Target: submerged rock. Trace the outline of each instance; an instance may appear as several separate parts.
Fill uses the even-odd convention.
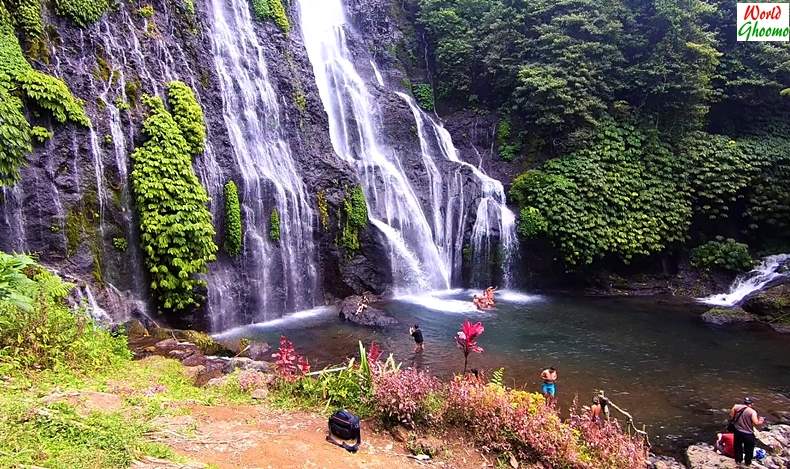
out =
[[[339,315],[340,319],[364,326],[373,327],[383,327],[392,326],[398,324],[397,320],[383,311],[372,306],[379,299],[372,296],[367,296],[368,300],[365,307],[359,308],[363,301],[363,297],[354,295],[347,298],[341,304]]]
[[[651,453],[648,458],[647,465],[647,469],[686,469],[686,466],[679,462],[675,459],[670,457],[664,456],[659,456]]]
[[[708,323],[718,325],[724,325],[738,323],[751,322],[757,319],[751,314],[738,307],[732,308],[716,308],[712,308],[702,315],[703,320]]]

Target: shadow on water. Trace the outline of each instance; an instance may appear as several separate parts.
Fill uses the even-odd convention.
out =
[[[318,309],[294,318],[228,331],[230,336],[254,336],[275,345],[280,334],[286,334],[317,368],[332,365],[356,353],[358,341],[375,341],[405,366],[424,368],[444,378],[461,371],[463,360],[452,339],[464,319],[482,322],[487,329],[479,341],[486,353],[470,357],[470,367],[489,370],[505,367],[507,383],[537,392],[540,384],[539,373],[544,366],[555,366],[559,369],[558,393],[561,404],[567,409],[576,395],[586,404],[596,389],[604,389],[617,404],[632,412],[639,423],[646,424],[656,450],[673,454],[686,444],[710,440],[722,429],[728,407],[749,394],[757,399],[757,410],[771,418],[772,413],[790,410],[790,375],[786,358],[790,356],[790,340],[763,327],[717,328],[704,323],[698,318],[704,307],[656,298],[596,298],[521,296],[502,296],[515,301],[500,301],[496,310],[484,314],[460,307],[473,293],[456,290],[434,294],[431,298],[412,297],[387,303],[384,308],[399,320],[402,325],[384,330],[367,329],[340,322],[332,308]],[[408,327],[419,322],[425,338],[425,353],[415,356]],[[449,306],[446,311],[439,310],[443,301]]]

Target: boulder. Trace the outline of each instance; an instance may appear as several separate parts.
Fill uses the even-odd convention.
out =
[[[442,440],[433,436],[427,436],[414,439],[415,440],[409,442],[408,447],[409,450],[412,454],[417,455],[423,454],[432,457],[436,457],[445,447],[445,446]]]
[[[399,442],[404,443],[408,441],[410,436],[410,432],[406,428],[401,425],[397,425],[389,430],[394,440]]]
[[[196,366],[185,366],[183,370],[186,377],[193,383],[197,382],[198,378],[201,374],[205,373],[205,366],[201,365]]]
[[[701,443],[687,447],[686,454],[687,466],[692,469],[737,469],[738,467],[734,459],[718,454],[712,446],[708,444]]]
[[[790,463],[790,425],[772,425],[764,431],[757,432],[757,438],[760,444],[766,448],[770,454],[786,457]]]
[[[783,284],[770,288],[766,289],[749,296],[742,304],[743,309],[749,313],[770,320],[777,320],[786,315],[790,315],[790,284]]]
[[[123,327],[129,340],[133,340],[138,339],[145,337],[149,335],[147,328],[143,324],[142,322],[136,319],[133,319],[123,323]]]
[[[245,357],[234,357],[225,361],[226,364],[224,369],[225,373],[231,373],[237,369],[246,370],[253,360],[249,358]]]
[[[158,342],[154,345],[157,353],[165,355],[171,351],[177,349],[179,344],[176,339],[171,338],[165,339]]]
[[[675,459],[667,456],[659,456],[651,453],[648,458],[647,465],[646,464],[647,469],[686,469],[686,466],[682,464]]]
[[[207,360],[206,356],[199,352],[195,352],[182,360],[182,364],[187,367],[191,367],[202,366]]]
[[[367,295],[369,300],[367,307],[363,308],[362,311],[358,312],[360,304],[362,303],[362,296],[355,295],[347,298],[343,301],[340,307],[339,316],[341,320],[345,320],[360,325],[370,327],[386,327],[398,324],[397,320],[383,311],[373,306],[378,299],[370,295]]]
[[[204,369],[198,375],[195,380],[195,385],[200,386],[207,384],[210,381],[216,378],[224,377],[225,362],[221,360],[217,360],[207,359],[203,365]]]
[[[733,308],[720,308],[716,307],[709,310],[702,315],[702,318],[705,322],[716,325],[725,325],[739,323],[751,322],[757,320],[754,316],[745,311],[741,308],[737,307]]]
[[[252,391],[251,396],[252,399],[257,400],[264,400],[267,398],[268,394],[268,389],[264,387],[260,388],[258,388]]]

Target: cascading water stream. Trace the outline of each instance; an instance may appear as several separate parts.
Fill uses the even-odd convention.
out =
[[[790,254],[779,254],[764,258],[759,266],[753,270],[745,274],[738,276],[731,286],[729,293],[713,295],[708,297],[698,299],[700,302],[711,305],[728,307],[737,305],[749,295],[753,293],[761,290],[765,287],[783,278],[790,279]]]
[[[397,93],[410,105],[417,125],[424,173],[419,175],[420,179],[428,180],[429,197],[421,203],[411,182],[416,177],[404,171],[399,153],[385,144],[380,135],[383,131],[381,110],[356,67],[346,37],[350,27],[347,21],[342,0],[298,0],[301,29],[323,103],[329,118],[331,140],[338,156],[353,165],[360,177],[367,200],[370,220],[388,240],[396,294],[428,289],[440,290],[449,288],[461,271],[464,247],[464,236],[471,211],[477,213],[472,229],[471,249],[483,257],[483,251],[492,251],[497,235],[504,245],[504,250],[512,250],[515,245],[514,216],[505,206],[504,191],[500,183],[489,178],[476,168],[460,161],[448,132],[418,108],[412,99],[403,93]],[[378,87],[384,87],[384,79],[373,61],[369,61]],[[480,189],[472,193],[475,186]]]
[[[342,1],[337,0],[301,0],[299,4],[301,24],[306,48],[313,67],[320,95],[329,118],[331,140],[338,156],[354,166],[361,180],[368,204],[369,217],[389,241],[390,255],[396,291],[418,289],[443,289],[450,287],[451,273],[434,243],[431,226],[422,209],[419,200],[394,151],[383,143],[379,136],[381,130],[376,109],[367,85],[356,69],[346,42],[345,30],[346,22]]]
[[[264,51],[256,34],[247,0],[210,0],[208,4],[213,54],[222,93],[224,118],[237,164],[241,172],[241,181],[236,181],[240,190],[244,228],[244,251],[241,257],[244,279],[227,269],[213,268],[210,277],[209,306],[215,331],[220,330],[241,322],[227,316],[243,309],[256,312],[248,321],[269,320],[288,312],[310,308],[316,304],[319,297],[315,247],[313,233],[314,217],[306,190],[281,123],[277,94],[270,82]],[[273,208],[280,213],[280,241],[271,240],[269,221]]]

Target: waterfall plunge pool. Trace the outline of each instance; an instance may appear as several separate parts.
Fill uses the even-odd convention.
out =
[[[378,331],[340,322],[333,308],[319,308],[263,324],[237,328],[221,335],[227,337],[255,337],[276,346],[280,334],[286,335],[309,358],[314,369],[336,364],[357,353],[357,341],[369,344],[373,339],[405,366],[423,367],[444,378],[461,371],[464,359],[452,340],[464,319],[482,322],[486,329],[479,342],[486,352],[470,357],[470,366],[488,371],[504,366],[507,385],[534,391],[539,390],[539,370],[553,365],[559,370],[558,397],[562,408],[566,410],[577,394],[580,402],[587,405],[595,389],[603,389],[614,402],[633,413],[638,424],[647,425],[655,451],[672,454],[697,441],[710,441],[723,427],[727,409],[746,395],[756,397],[756,409],[770,421],[776,421],[780,412],[790,413],[790,340],[760,325],[723,329],[706,324],[698,317],[707,307],[670,298],[598,298],[530,295],[513,291],[499,292],[497,310],[485,313],[475,312],[470,302],[471,290],[450,290],[423,296],[405,297],[389,301],[383,308],[400,321],[401,326]],[[408,327],[419,322],[425,337],[425,353],[415,357]]]

